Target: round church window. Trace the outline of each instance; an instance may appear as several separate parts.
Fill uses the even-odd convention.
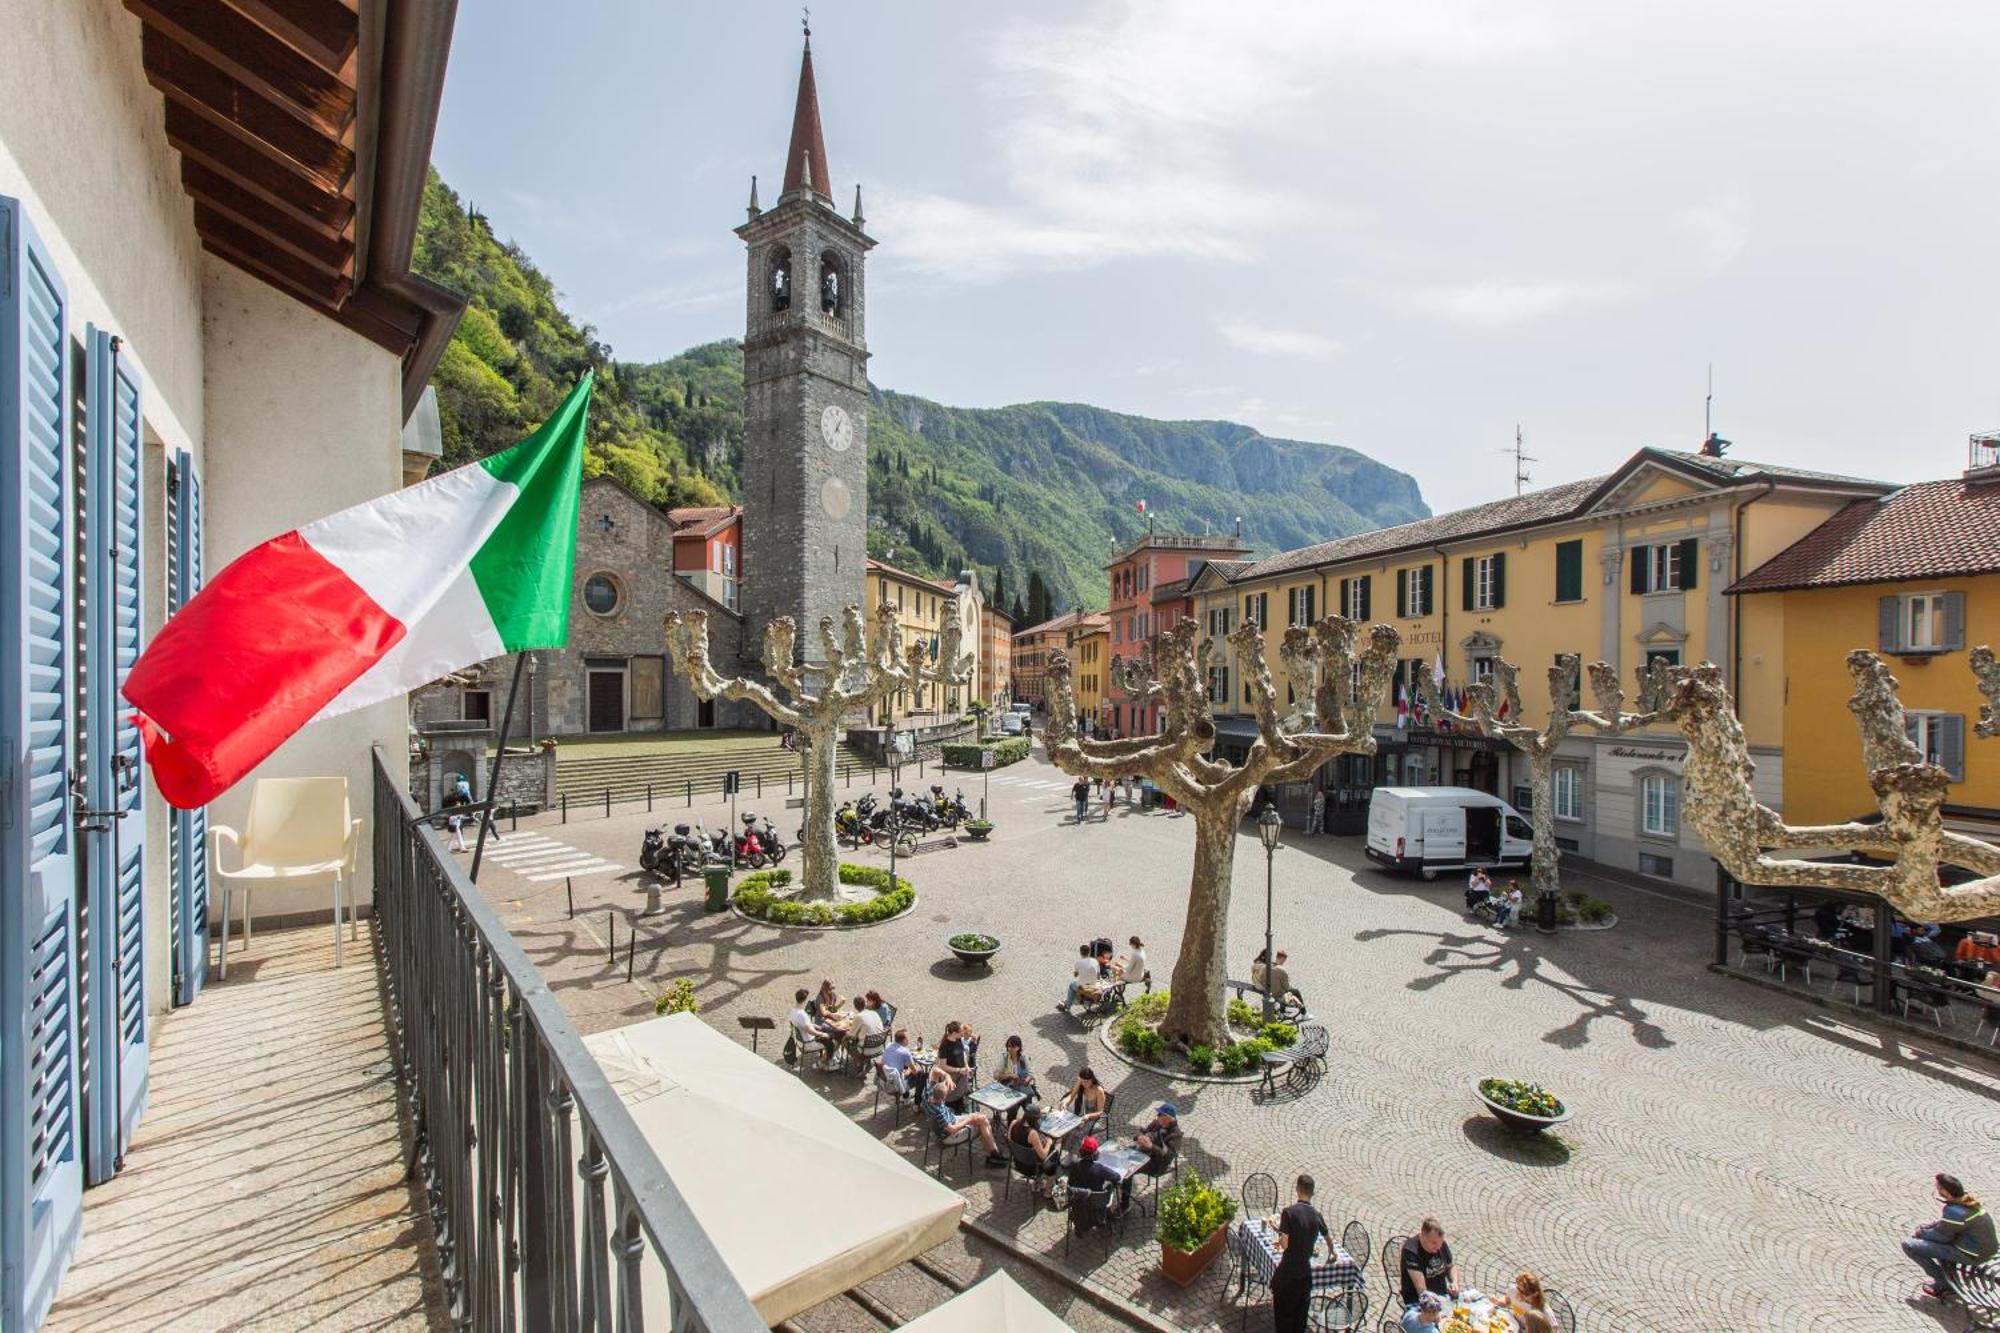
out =
[[[583,598],[586,608],[596,614],[606,616],[613,614],[618,608],[622,599],[618,584],[609,574],[598,573],[591,576],[584,585]]]

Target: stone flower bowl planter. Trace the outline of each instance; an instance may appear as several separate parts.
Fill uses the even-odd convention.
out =
[[[1472,1089],[1486,1110],[1511,1131],[1526,1133],[1536,1133],[1570,1120],[1572,1113],[1571,1109],[1559,1100],[1555,1100],[1555,1110],[1550,1114],[1534,1114],[1507,1104],[1488,1092],[1484,1085],[1494,1083],[1510,1083],[1517,1087],[1527,1086],[1508,1080],[1500,1080],[1489,1076],[1473,1080]]]
[[[963,967],[988,966],[1001,946],[1001,941],[993,936],[968,932],[953,935],[946,943]]]
[[[978,842],[983,842],[992,834],[994,826],[990,821],[970,820],[961,825],[962,830],[969,839]]]

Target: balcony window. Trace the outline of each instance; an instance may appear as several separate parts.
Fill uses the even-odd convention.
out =
[[[1680,780],[1676,775],[1652,774],[1642,778],[1640,787],[1641,801],[1641,830],[1648,836],[1664,838],[1678,838],[1680,814]]]

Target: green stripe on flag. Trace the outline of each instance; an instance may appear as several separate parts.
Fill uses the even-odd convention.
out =
[[[520,493],[496,529],[469,561],[471,573],[507,651],[559,647],[566,643],[574,566],[586,424],[594,377],[588,371],[553,415],[528,439],[479,463],[497,479],[517,487]]]

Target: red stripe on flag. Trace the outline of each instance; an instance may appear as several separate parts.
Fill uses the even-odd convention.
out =
[[[404,636],[406,628],[295,531],[255,547],[230,564],[160,630],[135,664],[122,693],[138,709],[147,757],[162,795],[177,808],[192,808],[211,801],[246,775]]]

